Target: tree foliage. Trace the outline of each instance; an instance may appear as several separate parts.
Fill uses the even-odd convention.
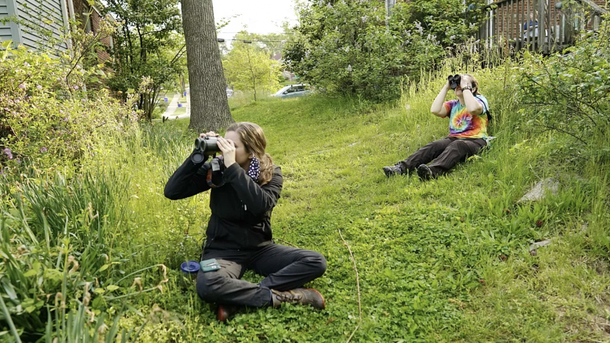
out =
[[[239,42],[233,44],[233,48],[227,55],[224,65],[225,73],[228,83],[236,89],[241,90],[252,91],[254,95],[255,102],[257,98],[257,91],[275,91],[279,86],[279,79],[281,75],[279,62],[270,58],[267,52],[260,48],[255,47],[250,44]]]
[[[150,120],[162,85],[174,80],[181,72],[184,65],[175,61],[183,55],[181,40],[176,39],[176,33],[182,31],[181,19],[177,0],[162,0],[158,1],[146,0],[139,1],[121,0],[109,0],[103,11],[111,14],[119,23],[120,27],[116,34],[113,53],[114,59],[110,67],[116,72],[108,81],[108,85],[125,99],[128,91],[137,89],[144,78],[150,78],[152,82],[145,92],[141,94],[136,104],[138,108],[142,110],[146,119]]]
[[[399,98],[401,82],[405,80],[418,80],[421,71],[433,68],[449,51],[468,39],[476,27],[477,16],[466,14],[466,7],[461,0],[420,0],[398,3],[393,9],[391,17],[387,18],[383,2],[350,0],[322,0],[311,2],[300,10],[299,18],[300,24],[294,37],[287,45],[285,59],[286,66],[300,77],[320,87],[326,88],[328,92],[349,95],[356,95],[375,101],[393,100]]]

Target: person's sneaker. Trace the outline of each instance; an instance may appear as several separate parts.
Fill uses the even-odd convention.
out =
[[[292,290],[283,292],[274,290],[272,290],[272,307],[280,307],[282,302],[286,302],[295,304],[310,305],[315,308],[320,309],[325,309],[325,301],[323,297],[320,292],[315,289],[311,288],[297,288]]]
[[[395,165],[396,166],[387,166],[383,167],[383,170],[387,178],[388,177],[395,175],[399,175],[403,173],[402,172],[401,168]]]
[[[235,305],[220,304],[218,305],[217,314],[217,320],[224,322],[231,316],[235,314],[239,310],[239,306]]]
[[[422,164],[417,167],[417,173],[421,180],[428,180],[432,178],[433,176],[432,172],[428,165],[424,164]]]

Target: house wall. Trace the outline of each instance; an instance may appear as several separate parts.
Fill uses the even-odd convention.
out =
[[[94,33],[98,32],[100,28],[100,23],[103,18],[100,13],[95,7],[91,8],[86,2],[86,0],[73,0],[74,11],[77,19],[81,20],[81,27]],[[97,54],[100,62],[104,62],[110,58],[108,52],[100,49]],[[105,36],[100,39],[101,43],[107,47],[112,49],[112,44],[111,37]],[[87,18],[86,14],[90,12],[90,16]]]
[[[0,21],[0,42],[7,41],[7,40],[20,41],[20,36],[18,26],[14,23],[10,23],[2,24]],[[0,0],[0,19],[9,17],[15,14],[15,0]]]
[[[62,8],[60,0],[13,0],[16,5],[16,14],[21,22],[19,24],[20,38],[19,42],[29,48],[41,50],[48,50],[46,49],[65,51],[67,47],[66,43],[61,41],[61,33],[64,26]],[[52,45],[52,40],[56,40],[58,44]],[[51,36],[46,36],[43,32],[49,32]]]
[[[95,11],[92,14],[91,20],[92,22],[92,26],[97,30],[99,29],[102,18],[99,12]],[[98,50],[98,57],[101,63],[111,58],[107,51],[103,50]],[[107,37],[102,37],[100,41],[103,44],[107,47],[112,48],[112,43],[111,39],[113,39],[109,36],[105,36]]]

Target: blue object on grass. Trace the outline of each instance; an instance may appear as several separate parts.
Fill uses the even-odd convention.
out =
[[[183,262],[181,265],[181,269],[184,273],[191,274],[197,273],[200,269],[200,265],[199,262],[195,261],[189,261],[187,262]]]

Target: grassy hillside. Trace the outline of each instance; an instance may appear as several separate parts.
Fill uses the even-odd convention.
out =
[[[429,114],[429,105],[440,83],[406,96],[397,108],[372,108],[354,101],[313,98],[284,101],[264,101],[233,109],[235,120],[256,122],[266,130],[269,151],[283,172],[286,183],[272,221],[277,242],[320,251],[328,259],[328,272],[309,286],[318,288],[327,298],[328,308],[320,313],[299,307],[253,310],[238,315],[227,325],[216,324],[212,307],[199,303],[193,288],[168,290],[168,294],[156,296],[161,308],[171,314],[184,313],[180,308],[188,308],[187,317],[147,326],[142,337],[159,335],[159,327],[205,341],[346,341],[358,325],[352,341],[548,341],[608,341],[608,269],[605,203],[608,181],[597,167],[586,166],[578,172],[547,157],[552,154],[551,136],[529,137],[510,128],[510,109],[496,108],[493,94],[488,94],[496,115],[493,147],[446,177],[423,183],[416,177],[385,178],[380,168],[402,159],[422,145],[446,134],[447,122]],[[159,145],[175,158],[159,159],[162,171],[153,166],[147,173],[152,193],[131,202],[141,218],[145,207],[157,223],[153,242],[164,245],[165,259],[147,257],[145,264],[164,263],[173,271],[184,258],[195,259],[199,252],[199,243],[209,211],[205,194],[196,199],[171,202],[158,198],[163,183],[181,160],[187,157],[192,134],[177,147]],[[535,204],[515,204],[536,182],[548,176],[560,181],[559,193]],[[552,238],[552,243],[532,256],[528,249],[531,243]],[[180,213],[180,221],[167,221],[167,216],[156,213],[161,205],[165,211]],[[183,132],[187,122],[177,123],[162,130]],[[347,248],[342,240],[341,233],[355,256],[358,279]],[[155,127],[147,139],[157,140],[163,136]],[[137,241],[143,239],[141,229],[129,232]],[[253,282],[260,278],[246,274]]]
[[[448,123],[428,113],[430,105],[443,81],[434,79],[406,91],[398,106],[374,107],[356,100],[313,98],[261,101],[231,109],[236,121],[251,121],[263,126],[268,140],[268,151],[284,174],[284,189],[271,221],[276,242],[319,251],[328,259],[328,273],[310,284],[326,297],[327,309],[322,311],[287,304],[280,309],[245,309],[224,325],[215,320],[214,306],[199,301],[193,282],[180,274],[179,263],[198,258],[209,213],[207,193],[174,202],[163,198],[163,186],[171,174],[189,154],[195,133],[187,131],[186,119],[155,124],[130,137],[121,137],[86,167],[96,180],[113,185],[114,204],[102,221],[83,215],[81,228],[94,222],[107,231],[94,272],[102,292],[93,294],[92,311],[97,314],[121,315],[117,327],[139,330],[140,341],[179,342],[367,342],[610,342],[610,286],[608,223],[608,165],[587,159],[562,159],[562,138],[546,133],[537,135],[521,127],[517,104],[513,101],[514,89],[501,70],[477,73],[495,117],[491,134],[497,137],[489,150],[456,168],[452,174],[424,183],[415,176],[386,178],[380,168],[404,158],[426,143],[446,135]],[[550,176],[561,184],[557,193],[535,203],[516,203],[537,182]],[[529,245],[550,238],[552,243],[531,254]],[[58,188],[56,181],[42,180],[42,187]],[[261,278],[249,272],[245,278],[254,282]]]

